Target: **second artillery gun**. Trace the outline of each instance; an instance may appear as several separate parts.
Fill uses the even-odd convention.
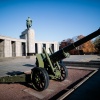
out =
[[[81,45],[86,42],[94,38],[99,35],[100,35],[100,27],[99,29],[83,38],[63,48],[56,52],[53,52],[51,48],[49,48],[50,52],[50,54],[47,53],[44,47],[43,49],[43,53],[39,54],[36,54],[36,68],[35,66],[32,70],[31,68],[31,74],[28,76],[25,74],[24,73],[19,75],[9,76],[1,77],[0,79],[0,83],[9,83],[22,82],[31,83],[31,84],[35,89],[40,91],[44,90],[48,87],[49,83],[49,80],[52,79],[59,81],[62,81],[66,79],[68,75],[68,71],[65,65],[63,65],[62,61],[60,60],[62,60],[67,57],[67,58],[69,57],[69,53],[68,52],[73,49],[80,45]]]

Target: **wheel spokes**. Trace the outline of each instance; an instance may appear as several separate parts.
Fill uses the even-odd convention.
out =
[[[67,76],[68,72],[66,67],[64,65],[60,64],[60,68],[61,76],[59,79],[61,81],[65,80]]]
[[[49,78],[48,74],[45,69],[37,67],[33,69],[32,70],[32,82],[36,89],[41,91],[42,90],[46,89],[48,86],[49,82]]]

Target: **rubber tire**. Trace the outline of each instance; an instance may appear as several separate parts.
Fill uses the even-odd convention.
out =
[[[68,74],[68,69],[67,69],[65,65],[64,67],[64,65],[60,63],[59,66],[60,64],[61,72],[61,76],[64,75],[64,76],[59,78],[58,81],[63,81],[67,78]],[[63,69],[63,70],[62,71],[62,69]]]
[[[47,72],[44,68],[36,67],[32,69],[32,83],[36,90],[41,91],[45,90],[48,86],[49,84],[49,76]],[[40,81],[40,83],[36,81],[36,79],[37,77]],[[41,88],[41,86],[42,86],[42,87]]]

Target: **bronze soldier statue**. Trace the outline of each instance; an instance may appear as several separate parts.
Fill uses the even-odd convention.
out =
[[[27,20],[26,19],[26,24],[28,30],[32,25],[32,21],[29,16]]]

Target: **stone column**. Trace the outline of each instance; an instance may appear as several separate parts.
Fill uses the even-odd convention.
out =
[[[42,43],[38,43],[38,53],[42,53]]]
[[[59,47],[58,43],[54,43],[54,50],[55,52],[59,50]]]
[[[5,46],[4,44],[5,52],[5,57],[12,57],[12,51],[11,40],[9,40],[5,39]]]
[[[46,49],[47,53],[51,53],[49,51],[50,44],[48,43],[46,43]]]

